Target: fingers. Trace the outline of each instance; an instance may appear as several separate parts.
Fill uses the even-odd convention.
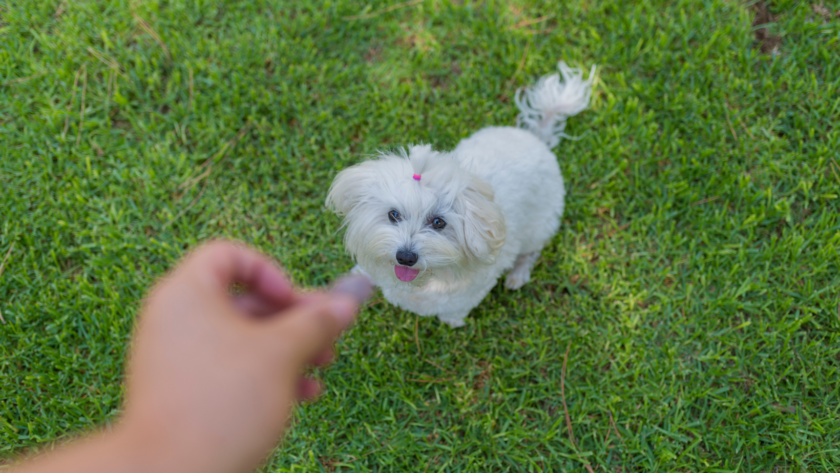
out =
[[[266,300],[265,298],[253,293],[248,293],[236,296],[233,300],[235,307],[242,313],[254,318],[260,318],[275,314],[278,310],[282,310],[284,307],[273,304]]]
[[[266,257],[242,245],[220,241],[205,244],[188,257],[181,270],[186,275],[216,291],[227,291],[235,282],[246,286],[251,300],[242,303],[247,309],[263,311],[269,310],[275,312],[289,306],[294,300],[293,287],[280,269]]]
[[[320,367],[325,366],[332,363],[335,359],[335,353],[332,347],[328,347],[317,354],[313,359],[309,361],[309,364],[316,367]]]
[[[241,245],[225,242],[212,242],[196,250],[176,272],[181,277],[186,277],[206,287],[213,292],[227,295],[231,284],[238,283],[246,285],[249,291],[232,299],[234,306],[246,314],[257,317],[265,317],[275,313],[278,317],[269,317],[264,321],[269,325],[260,330],[267,338],[268,347],[278,348],[279,355],[292,358],[283,361],[294,363],[300,369],[306,364],[324,365],[332,359],[331,346],[342,331],[348,327],[354,319],[359,306],[371,293],[372,287],[368,279],[360,276],[352,276],[340,280],[329,293],[295,294],[292,286],[278,267],[262,255]]]
[[[301,377],[298,382],[296,398],[300,401],[309,401],[315,399],[321,393],[323,386],[321,382],[315,379],[306,377]]]
[[[307,295],[305,304],[297,304],[272,321],[271,329],[266,331],[271,338],[268,342],[278,348],[281,356],[288,356],[300,367],[307,363],[322,361],[323,353],[328,350],[343,330],[353,322],[360,304],[370,295],[372,288],[366,278],[356,276],[342,279],[330,293],[318,295],[313,294]]]
[[[355,299],[345,295],[333,296],[324,295],[320,300],[311,302],[306,305],[296,305],[271,321],[271,329],[265,332],[269,346],[277,349],[276,353],[282,358],[289,358],[281,361],[293,363],[298,369],[309,363],[334,342],[345,327],[349,326],[353,319],[358,305]]]

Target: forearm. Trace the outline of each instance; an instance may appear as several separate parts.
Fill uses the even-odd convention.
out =
[[[102,432],[85,437],[63,446],[57,448],[53,451],[21,463],[12,469],[12,473],[84,473],[116,472],[127,473],[150,471],[143,463],[142,456],[139,451],[131,446],[123,432],[118,430]]]
[[[173,451],[157,447],[136,432],[119,428],[86,436],[52,451],[24,461],[12,468],[11,473],[136,473],[156,472],[165,473],[171,472],[186,473],[194,471],[187,459]]]

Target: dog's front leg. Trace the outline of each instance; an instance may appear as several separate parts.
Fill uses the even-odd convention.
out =
[[[455,314],[444,314],[438,315],[439,320],[447,324],[453,328],[457,328],[461,327],[465,325],[464,319],[469,315],[469,311],[461,313]]]

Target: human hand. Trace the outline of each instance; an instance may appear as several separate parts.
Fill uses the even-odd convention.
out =
[[[248,249],[229,243],[215,242],[196,250],[151,292],[141,311],[128,363],[126,407],[118,433],[149,463],[149,471],[216,472],[250,471],[260,463],[281,438],[295,401],[312,398],[321,390],[319,383],[303,375],[306,366],[322,365],[332,360],[332,345],[341,332],[352,323],[359,304],[370,295],[371,287],[364,277],[342,279],[330,293],[296,293],[281,271],[264,257]],[[246,287],[243,294],[232,296],[231,287],[236,284]]]

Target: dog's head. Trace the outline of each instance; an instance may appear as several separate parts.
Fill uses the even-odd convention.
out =
[[[430,145],[412,147],[401,155],[385,154],[376,159],[360,163],[341,172],[332,183],[326,203],[328,207],[344,218],[346,229],[345,242],[347,250],[380,285],[385,282],[421,284],[432,274],[449,279],[494,261],[505,240],[506,230],[503,213],[495,203],[492,186],[463,169],[450,155],[433,152]]]

